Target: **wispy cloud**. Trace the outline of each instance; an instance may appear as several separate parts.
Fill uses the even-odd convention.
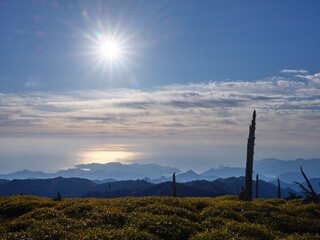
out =
[[[31,88],[40,86],[39,85],[39,77],[30,76],[27,82],[25,83],[26,87]]]
[[[309,72],[307,70],[299,69],[301,70],[289,69],[284,69],[279,72],[286,73],[295,73],[306,74]]]
[[[303,81],[291,80],[287,78],[275,77],[261,81],[249,82],[215,82],[195,84],[163,86],[149,91],[126,89],[117,89],[102,91],[72,91],[61,93],[38,92],[22,94],[0,94],[0,132],[8,134],[12,133],[71,134],[122,136],[170,136],[174,135],[183,136],[225,136],[229,134],[237,134],[247,128],[249,116],[254,108],[258,110],[260,121],[260,129],[265,133],[286,131],[295,134],[306,132],[311,135],[320,131],[314,119],[319,119],[320,113],[320,73],[310,75],[300,75],[305,79]]]
[[[320,73],[314,73],[316,74],[306,75],[296,75],[296,77],[303,78],[310,80],[314,83],[319,84],[320,84]]]

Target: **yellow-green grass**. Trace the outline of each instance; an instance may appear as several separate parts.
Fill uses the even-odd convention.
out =
[[[249,202],[238,201],[236,196],[226,196],[214,198],[188,198],[154,197],[106,199],[64,199],[60,202],[41,197],[19,195],[8,197],[4,196],[0,197],[0,239],[313,239],[320,239],[320,204],[307,204],[303,205],[301,200],[288,201],[275,199],[268,200],[260,199]]]

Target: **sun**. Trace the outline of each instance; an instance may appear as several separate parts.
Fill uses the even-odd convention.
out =
[[[122,48],[121,50],[121,45],[115,41],[111,40],[107,41],[106,41],[100,44],[99,51],[101,55],[105,60],[110,61],[118,60],[121,56]]]
[[[103,68],[103,69],[114,70],[119,69],[126,66],[130,62],[129,57],[131,54],[130,48],[128,44],[129,38],[126,38],[124,34],[117,34],[98,32],[96,34],[88,36],[90,43],[90,47],[88,48],[88,52],[92,57],[91,62],[97,70]]]

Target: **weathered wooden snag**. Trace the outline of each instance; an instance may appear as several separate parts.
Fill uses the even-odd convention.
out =
[[[176,197],[176,184],[175,171],[173,174],[173,197]]]
[[[320,203],[320,194],[317,195],[314,190],[309,180],[306,176],[302,169],[301,165],[300,168],[301,172],[307,183],[309,190],[306,188],[301,184],[295,181],[293,182],[297,184],[298,184],[300,188],[301,188],[303,192],[306,197],[303,202],[306,203],[312,202],[315,203]],[[320,183],[319,184],[320,186]]]
[[[62,201],[62,196],[58,190],[57,197],[56,197],[52,200],[57,201]]]
[[[245,183],[244,200],[247,201],[252,201],[252,183],[253,163],[254,148],[255,142],[255,136],[256,116],[256,111],[254,110],[251,123],[249,129],[249,135],[247,143],[247,157],[246,166]]]
[[[259,178],[257,173],[256,178],[256,198],[258,198],[258,186]]]
[[[280,181],[278,177],[278,199],[282,198],[281,197],[281,194]]]

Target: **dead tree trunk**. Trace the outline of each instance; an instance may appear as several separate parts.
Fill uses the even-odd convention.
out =
[[[278,199],[282,198],[281,197],[281,194],[280,181],[278,177]]]
[[[176,184],[175,171],[173,174],[173,197],[176,197]]]
[[[56,201],[62,201],[62,196],[58,190],[57,197],[52,200]]]
[[[254,109],[252,120],[249,129],[249,135],[247,143],[247,155],[246,168],[245,185],[244,200],[247,201],[252,201],[252,182],[253,164],[253,160],[255,140],[255,136],[256,116],[256,112]]]
[[[111,193],[111,183],[109,183],[108,186],[107,197],[109,197],[110,199]]]
[[[259,183],[258,173],[256,176],[256,200],[258,197],[258,181]]]

